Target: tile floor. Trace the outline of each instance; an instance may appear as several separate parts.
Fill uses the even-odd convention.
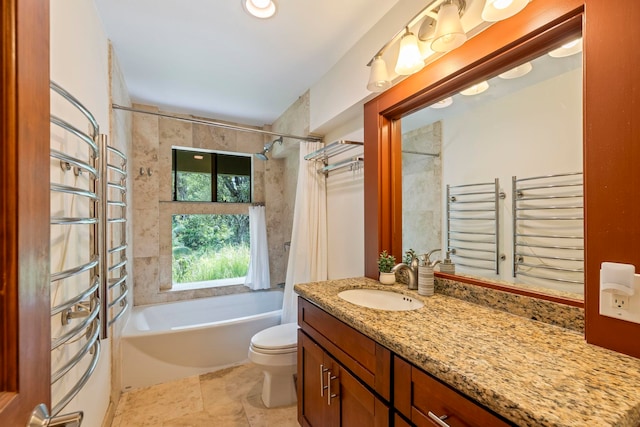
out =
[[[261,401],[262,373],[255,365],[245,364],[210,373],[126,392],[121,397],[111,427],[144,427],[149,426],[172,427],[298,427],[296,405],[268,410]]]

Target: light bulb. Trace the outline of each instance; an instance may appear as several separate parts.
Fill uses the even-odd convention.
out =
[[[276,6],[274,0],[242,0],[242,4],[245,10],[253,16],[263,19],[269,18],[273,16],[276,12]]]
[[[407,31],[407,33],[402,37],[397,62],[395,68],[395,73],[402,75],[409,75],[418,71],[424,67],[424,62],[418,44],[418,38],[412,33]]]

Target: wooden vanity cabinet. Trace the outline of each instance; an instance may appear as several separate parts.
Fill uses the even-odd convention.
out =
[[[500,427],[513,425],[482,407],[418,368],[394,355],[394,408],[417,426],[456,427]]]
[[[390,425],[390,415],[389,402],[391,391],[391,352],[374,341],[305,300],[299,298],[299,324],[301,328],[298,333],[298,377],[297,382],[298,404],[298,421],[303,426],[364,426],[381,427]]]

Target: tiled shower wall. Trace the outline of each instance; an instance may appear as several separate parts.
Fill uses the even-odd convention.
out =
[[[403,252],[409,249],[413,249],[419,254],[424,254],[431,250],[441,247],[442,239],[441,235],[443,206],[442,197],[442,161],[441,157],[416,154],[402,153],[402,159],[403,179],[402,183],[403,195]],[[402,150],[422,153],[441,154],[442,130],[441,122],[439,121],[402,134]],[[442,254],[435,254],[440,259]]]
[[[258,133],[239,131],[183,122],[177,120],[139,113],[133,113],[133,141],[134,151],[131,172],[133,183],[133,210],[134,234],[132,239],[134,256],[134,305],[140,305],[249,291],[242,285],[184,291],[171,291],[171,218],[173,214],[248,214],[248,204],[171,202],[171,147],[189,147],[241,153],[253,153],[261,151],[264,144],[274,138]],[[253,193],[255,202],[266,202],[267,229],[270,257],[271,287],[284,282],[287,258],[283,250],[284,242],[290,240],[289,215],[283,212],[289,205],[284,199],[285,161],[271,157],[267,163],[254,158],[253,165],[254,174]],[[136,109],[158,112],[157,107],[134,105]]]

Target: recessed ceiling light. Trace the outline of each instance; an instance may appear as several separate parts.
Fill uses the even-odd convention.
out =
[[[244,9],[250,14],[258,18],[264,19],[272,17],[276,12],[276,6],[274,0],[241,0]]]
[[[194,155],[194,157],[193,155],[194,159],[198,160],[202,160],[204,158],[203,155]]]
[[[430,104],[430,108],[439,109],[448,107],[448,106],[452,105],[453,101],[452,97],[447,97],[431,105]]]
[[[499,77],[503,79],[513,79],[521,77],[529,73],[532,69],[532,65],[529,61],[520,65],[500,74],[499,73]]]
[[[482,81],[464,90],[460,91],[461,94],[466,96],[470,96],[479,94],[483,92],[489,88],[489,85],[487,81]]]

